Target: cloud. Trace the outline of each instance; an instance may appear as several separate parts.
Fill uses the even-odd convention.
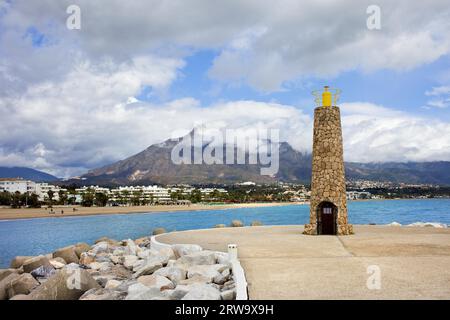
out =
[[[135,98],[144,85],[162,89],[173,81],[183,62],[173,59],[147,58],[136,58],[129,62],[118,65],[112,64],[108,61],[95,65],[85,62],[78,65],[62,80],[45,82],[29,85],[25,93],[19,96],[0,99],[0,112],[3,116],[0,131],[0,164],[5,165],[20,165],[33,167],[61,176],[70,176],[84,173],[89,169],[119,160],[141,151],[152,144],[185,134],[197,125],[206,124],[218,128],[288,128],[281,134],[284,140],[290,138],[298,142],[310,141],[310,130],[305,129],[310,125],[310,118],[294,107],[271,103],[251,101],[237,101],[217,103],[209,106],[203,106],[193,98],[178,99],[158,104],[142,102]]]
[[[440,86],[438,87],[433,87],[432,90],[426,92],[425,94],[428,96],[434,96],[445,95],[449,95],[450,93],[450,86]]]
[[[343,114],[342,118],[344,142],[344,153],[346,161],[367,162],[383,162],[392,161],[396,162],[415,161],[450,161],[450,123],[434,119],[417,117],[401,112],[368,103],[357,103],[344,103],[341,107]]]
[[[206,125],[212,128],[243,129],[280,129],[281,141],[287,141],[300,151],[311,151],[312,118],[296,107],[274,103],[251,101],[234,101],[215,103],[206,107],[191,97],[158,104],[146,103],[133,98],[143,84],[162,86],[170,82],[176,71],[177,61],[145,60],[146,70],[152,70],[153,76],[142,74],[134,68],[142,70],[142,60],[138,59],[135,65],[105,67],[93,67],[86,63],[75,68],[63,82],[30,85],[25,95],[15,98],[0,99],[0,111],[3,116],[0,131],[0,164],[5,165],[20,165],[29,166],[65,177],[83,173],[90,169],[122,159],[141,151],[152,144],[186,134],[194,127]],[[412,116],[386,107],[363,102],[343,103],[341,107],[346,161],[411,161],[450,160],[450,123]]]
[[[206,105],[191,97],[157,103],[139,101],[141,91],[148,90],[153,94],[167,91],[178,78],[185,64],[185,57],[198,50],[212,49],[217,55],[208,74],[211,79],[228,84],[246,84],[265,92],[282,90],[288,82],[311,77],[332,77],[342,72],[356,69],[366,72],[381,69],[407,70],[433,61],[450,52],[450,11],[447,1],[428,3],[405,1],[379,1],[382,11],[382,28],[379,32],[366,30],[366,9],[369,1],[315,1],[308,2],[284,1],[276,5],[271,1],[252,0],[243,2],[236,0],[218,2],[197,0],[189,1],[134,1],[123,5],[123,1],[77,1],[82,13],[82,30],[69,30],[65,27],[66,9],[73,0],[0,1],[0,164],[29,166],[67,177],[129,156],[155,143],[187,133],[194,127],[203,124],[219,128],[280,128],[281,140],[287,141],[299,150],[311,150],[312,119],[299,108],[284,104],[247,100],[216,102]],[[450,124],[444,121],[416,117],[368,102],[355,102],[342,105],[346,161],[367,161],[450,160]],[[429,106],[444,106],[448,101],[448,89],[437,87],[429,91]]]
[[[266,31],[256,35],[247,31],[248,38],[244,47],[234,47],[235,40],[242,39],[242,33],[235,36],[216,58],[209,74],[213,79],[217,79],[226,83],[239,81],[265,92],[280,90],[289,82],[310,77],[331,78],[350,70],[359,70],[363,72],[370,72],[382,69],[405,71],[430,62],[450,53],[450,36],[446,31],[450,26],[450,9],[443,1],[433,2],[433,5],[405,2],[378,1],[382,14],[381,31],[371,31],[366,28],[365,13],[368,3],[364,1],[319,1],[314,3],[291,2],[278,6],[267,6],[271,14],[263,19],[264,23],[258,27]]]
[[[285,0],[273,5],[272,1],[261,0],[212,2],[207,0],[135,1],[124,6],[120,0],[98,1],[80,0],[76,3],[81,7],[82,23],[81,30],[67,30],[65,26],[66,9],[73,1],[68,0],[56,1],[49,0],[33,1],[18,0],[2,6],[6,8],[0,27],[1,48],[6,42],[11,55],[15,55],[16,66],[5,66],[16,72],[25,73],[27,68],[19,68],[23,63],[27,66],[41,64],[40,74],[54,76],[55,68],[47,68],[56,61],[71,60],[74,48],[94,63],[107,55],[119,64],[137,55],[155,54],[161,56],[181,58],[195,50],[212,49],[219,52],[209,72],[211,78],[227,83],[246,83],[259,90],[268,92],[282,89],[288,82],[311,77],[333,77],[342,72],[356,69],[366,72],[382,69],[408,70],[433,61],[450,53],[450,8],[447,0],[437,0],[432,3],[382,0],[376,2],[381,8],[381,30],[371,31],[366,28],[366,8],[373,2],[356,0],[344,1],[303,1]],[[21,38],[31,26],[50,43],[43,51],[33,48],[32,39]],[[57,69],[62,73],[66,63],[58,63]],[[26,63],[30,56],[32,64]]]
[[[126,147],[134,140],[140,138],[133,136],[135,132],[141,133],[138,126],[147,127],[147,136],[151,135],[152,126],[148,121],[152,120],[151,108],[147,108],[136,103],[128,104],[130,98],[139,94],[143,87],[149,86],[157,90],[166,88],[176,77],[177,70],[183,66],[183,61],[146,56],[133,58],[131,61],[117,65],[107,60],[94,66],[87,61],[74,66],[67,76],[60,80],[47,81],[29,85],[23,94],[14,96],[4,95],[0,100],[0,112],[2,116],[0,130],[0,162],[5,165],[25,164],[58,174],[81,171],[117,157],[127,156],[130,149]],[[140,113],[150,116],[141,118]],[[117,142],[124,138],[124,143]]]
[[[427,101],[425,108],[429,109],[433,107],[438,108],[446,108],[450,106],[450,86],[440,86],[436,87],[433,87],[432,90],[428,91],[425,92],[426,95],[431,97],[431,99]]]

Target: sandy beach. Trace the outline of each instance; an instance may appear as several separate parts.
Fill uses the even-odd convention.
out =
[[[53,209],[54,213],[50,213],[50,209],[46,208],[22,208],[18,209],[6,208],[0,208],[0,220],[24,219],[35,218],[55,218],[67,216],[83,216],[94,215],[117,214],[145,213],[154,212],[164,212],[200,210],[220,210],[241,208],[262,207],[294,205],[302,204],[304,203],[290,202],[275,202],[271,203],[251,203],[229,204],[218,204],[214,205],[210,204],[173,205],[134,206],[114,207],[92,207],[70,206],[54,206]]]

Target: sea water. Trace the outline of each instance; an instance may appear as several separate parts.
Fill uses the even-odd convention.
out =
[[[55,249],[80,242],[92,243],[100,237],[105,236],[119,240],[129,238],[133,239],[150,235],[154,228],[162,227],[169,231],[210,228],[217,224],[228,224],[235,219],[242,220],[246,226],[255,220],[259,220],[265,225],[295,225],[307,223],[309,219],[309,205],[289,205],[284,206],[241,208],[221,210],[217,209],[198,211],[179,211],[173,212],[122,214],[73,217],[61,217],[9,220],[0,221],[0,268],[6,268],[14,256],[21,255],[34,255],[52,253]],[[422,200],[389,200],[348,202],[349,220],[351,224],[387,224],[394,221],[404,224],[408,224],[421,221],[426,222],[438,222],[450,224],[450,199],[426,199]]]

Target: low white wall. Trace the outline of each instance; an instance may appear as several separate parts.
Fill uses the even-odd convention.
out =
[[[236,288],[236,300],[248,300],[247,286],[247,282],[245,277],[245,273],[239,261],[240,260],[233,260],[232,263],[232,270]]]
[[[156,240],[156,236],[152,236],[151,239],[151,248],[158,250],[169,247],[170,249],[171,247],[171,245],[169,244],[162,243]]]

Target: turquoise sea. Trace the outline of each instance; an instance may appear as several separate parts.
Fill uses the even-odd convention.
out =
[[[259,220],[265,225],[294,225],[307,223],[309,219],[309,206],[305,205],[282,206],[251,208],[245,208],[221,210],[187,211],[114,215],[106,215],[75,217],[45,218],[0,221],[0,268],[7,267],[11,259],[17,255],[35,255],[49,253],[58,248],[78,242],[85,242],[90,243],[103,236],[118,239],[137,238],[151,234],[152,230],[157,227],[162,227],[169,231],[209,228],[220,223],[228,224],[234,219],[242,220],[247,226],[254,220]],[[415,222],[438,222],[450,224],[450,199],[429,199],[425,200],[389,200],[354,202],[348,202],[350,222],[354,224],[385,224],[396,221],[402,224],[407,224]]]

